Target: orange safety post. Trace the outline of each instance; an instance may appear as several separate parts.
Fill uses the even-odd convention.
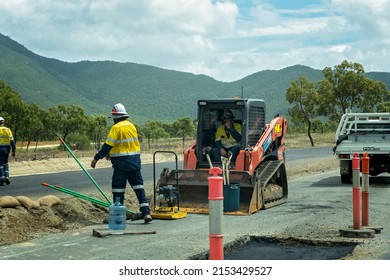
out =
[[[210,260],[223,260],[224,258],[223,233],[222,234],[223,214],[223,178],[217,175],[223,174],[221,168],[217,167],[214,167],[209,170],[210,175],[213,175],[208,178],[209,188],[208,186],[209,212],[209,229],[210,251]]]
[[[354,153],[353,155],[352,164],[352,172],[353,178],[352,176],[353,187],[352,191],[353,197],[353,228],[356,229],[360,229],[360,176],[360,158],[358,153]]]
[[[362,206],[362,226],[369,226],[369,161],[370,159],[367,152],[365,152],[364,154],[363,152],[362,165],[362,202],[361,200]]]

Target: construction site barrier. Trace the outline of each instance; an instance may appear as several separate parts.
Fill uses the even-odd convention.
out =
[[[213,175],[208,178],[208,189],[209,211],[209,230],[210,252],[209,260],[224,260],[223,229],[222,231],[223,225],[223,177],[217,176],[222,174],[222,169],[218,167],[214,167],[209,170],[210,175]]]
[[[360,229],[361,225],[360,204],[360,198],[361,200],[360,193],[360,158],[358,153],[354,153],[353,155],[352,164],[352,179],[353,185],[352,189],[353,201],[353,228],[356,230]]]
[[[362,226],[369,226],[369,161],[370,159],[367,152],[365,152],[364,154],[363,152],[362,165],[362,191],[361,195],[362,195],[361,201],[362,205]]]
[[[368,153],[364,153],[362,159],[362,185],[363,191],[361,191],[360,186],[360,157],[358,153],[353,153],[352,164],[352,178],[353,188],[352,192],[353,198],[353,224],[352,228],[344,229],[340,229],[340,235],[347,237],[365,237],[369,238],[374,236],[375,233],[380,233],[383,228],[381,227],[368,227],[368,208],[369,170],[369,160]]]

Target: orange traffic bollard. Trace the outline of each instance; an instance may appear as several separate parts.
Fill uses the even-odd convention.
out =
[[[352,172],[353,178],[352,176],[353,187],[352,191],[353,197],[353,228],[356,229],[360,229],[361,224],[360,215],[360,162],[360,158],[358,153],[354,153],[353,155],[352,164]]]
[[[212,167],[209,172],[212,176],[208,177],[209,186],[208,190],[209,208],[209,229],[210,251],[210,260],[224,260],[223,232],[222,234],[223,214],[223,178],[217,175],[222,174],[222,170],[218,167]]]
[[[368,191],[367,193],[367,205],[363,205],[366,203],[361,201],[360,178],[360,157],[358,153],[353,153],[352,164],[352,179],[353,187],[352,191],[353,199],[353,229],[344,229],[340,230],[340,235],[347,237],[372,237],[376,232],[380,232],[381,228],[367,228],[369,227],[362,228],[361,223],[361,219],[367,219],[368,224],[368,213],[366,217],[362,212],[360,208],[362,203],[363,208],[367,208],[368,212]],[[362,162],[362,173],[368,176],[368,171],[367,158],[364,154]],[[363,201],[366,199],[364,197]],[[366,212],[366,210],[363,211]]]
[[[362,206],[362,226],[368,226],[369,224],[369,161],[370,159],[367,152],[365,152],[364,154],[363,152],[362,165],[362,202],[361,200]]]

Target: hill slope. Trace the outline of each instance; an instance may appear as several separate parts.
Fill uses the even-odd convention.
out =
[[[4,81],[17,91],[27,103],[36,103],[45,108],[59,104],[76,104],[84,109],[87,114],[107,114],[114,103],[121,102],[126,106],[133,120],[142,123],[147,120],[157,120],[169,122],[185,116],[196,117],[196,100],[207,98],[242,96],[246,98],[259,98],[264,99],[267,105],[267,117],[269,118],[277,112],[283,115],[287,112],[289,105],[285,99],[285,93],[292,80],[296,80],[301,76],[305,76],[311,81],[316,81],[323,78],[322,71],[299,65],[292,66],[279,70],[267,70],[258,72],[233,82],[228,83],[219,81],[207,76],[158,68],[153,66],[131,63],[120,63],[112,61],[84,61],[73,63],[69,63],[50,58],[46,58],[35,54],[10,38],[0,34],[0,79]],[[366,73],[369,78],[381,80],[390,88],[390,73]]]

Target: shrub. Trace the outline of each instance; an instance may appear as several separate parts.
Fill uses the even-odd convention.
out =
[[[68,135],[66,139],[66,144],[73,150],[87,150],[91,149],[91,145],[90,140],[86,135],[83,135],[75,133],[72,133]]]

